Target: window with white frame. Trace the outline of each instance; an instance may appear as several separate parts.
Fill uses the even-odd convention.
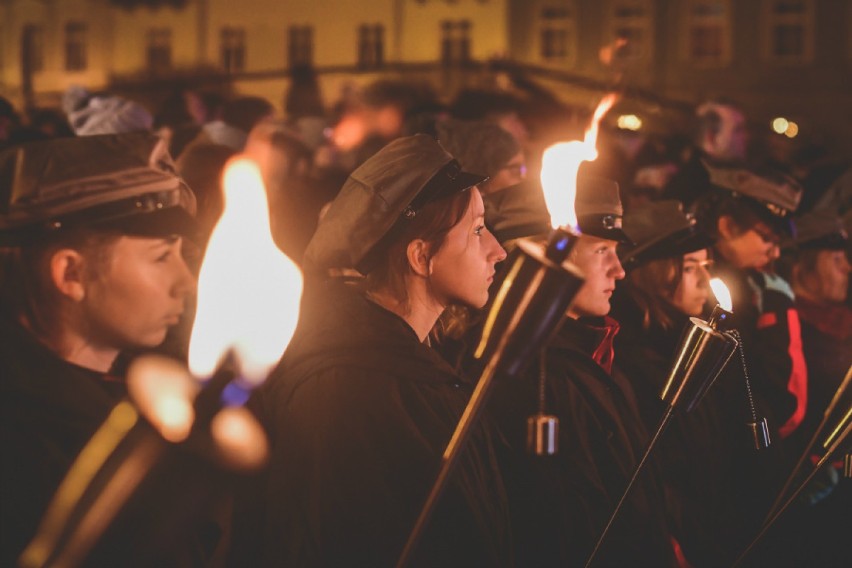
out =
[[[576,42],[577,34],[576,11],[572,3],[561,2],[557,4],[553,3],[544,5],[539,12],[539,58],[546,63],[572,64],[576,56]]]
[[[146,34],[146,62],[149,70],[156,72],[164,71],[171,67],[172,59],[172,34],[170,28],[150,28]]]
[[[87,27],[85,23],[77,22],[68,22],[65,26],[65,42],[64,46],[65,64],[65,70],[73,72],[84,71],[87,67]]]
[[[290,67],[303,66],[312,66],[313,62],[313,27],[306,25],[291,26],[288,30],[288,62]]]
[[[380,24],[362,24],[358,29],[358,65],[363,68],[373,68],[382,66],[384,57],[384,26]]]
[[[812,60],[814,48],[814,0],[764,0],[764,52],[769,60],[780,63],[805,63]]]
[[[244,28],[226,26],[221,29],[220,40],[221,46],[220,50],[222,67],[227,73],[240,72],[245,69],[246,39],[246,34]]]
[[[472,24],[469,20],[463,20],[457,21],[445,20],[440,23],[441,29],[441,58],[444,63],[457,63],[470,60],[471,46],[470,36]]]
[[[609,34],[612,41],[624,40],[624,45],[617,50],[617,57],[624,59],[650,59],[652,54],[654,33],[653,24],[653,7],[650,0],[614,0],[610,3]]]
[[[687,0],[686,27],[685,25],[686,58],[696,65],[703,66],[722,66],[728,64],[731,58],[731,37],[730,0]]]

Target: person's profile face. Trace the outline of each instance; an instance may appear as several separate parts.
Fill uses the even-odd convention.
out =
[[[495,273],[495,264],[506,257],[506,253],[495,238],[485,226],[483,201],[478,189],[472,187],[468,209],[462,219],[448,233],[442,245],[431,259],[429,280],[431,292],[443,307],[455,302],[475,308],[481,308],[488,301],[488,290]]]
[[[745,269],[753,268],[758,269],[766,267],[780,255],[780,236],[765,223],[761,221],[746,230],[730,231],[721,234],[724,241],[723,253],[726,259],[738,268]]]
[[[848,288],[850,268],[850,264],[845,252],[841,250],[822,250],[817,253],[816,266],[812,277],[813,281],[814,295],[818,300],[828,303],[843,303],[846,299]]]
[[[709,285],[710,275],[708,271],[708,256],[706,248],[701,250],[685,254],[682,260],[681,279],[671,300],[672,304],[681,312],[689,316],[700,316],[709,295]]]
[[[184,310],[186,297],[194,291],[195,281],[183,259],[180,238],[157,238],[122,236],[111,247],[107,258],[95,263],[97,272],[88,276],[85,283],[85,294],[81,304],[82,315],[92,342],[108,347],[118,349],[155,347],[165,339],[169,327],[177,324]]]
[[[610,299],[615,289],[616,281],[624,278],[625,272],[616,253],[617,241],[597,237],[589,235],[582,235],[574,247],[569,258],[583,273],[585,280],[568,310],[568,315],[572,317],[597,316],[606,316],[610,310]]]

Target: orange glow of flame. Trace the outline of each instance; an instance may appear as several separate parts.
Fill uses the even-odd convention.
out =
[[[195,418],[195,414],[191,403],[197,394],[199,386],[189,375],[185,368],[174,360],[160,356],[150,355],[135,359],[128,371],[127,380],[128,393],[141,411],[166,440],[177,443],[186,439],[190,432]]]
[[[609,94],[602,99],[595,110],[591,123],[585,132],[583,141],[558,142],[545,150],[542,157],[541,179],[546,203],[551,216],[551,223],[554,228],[563,227],[576,229],[577,221],[574,204],[577,187],[577,174],[582,161],[594,161],[598,155],[596,147],[600,121],[617,100],[617,94]]]
[[[732,311],[732,301],[730,293],[727,287],[721,279],[717,278],[712,278],[709,283],[714,295],[716,298],[720,306],[727,311]]]
[[[225,208],[222,216],[212,232],[200,270],[198,288],[198,306],[189,348],[189,367],[197,378],[211,377],[221,359],[229,350],[233,350],[242,376],[255,385],[263,381],[281,356],[295,330],[303,284],[301,272],[295,264],[277,248],[271,236],[267,198],[260,171],[256,163],[249,159],[242,157],[231,161],[225,169],[224,178]]]

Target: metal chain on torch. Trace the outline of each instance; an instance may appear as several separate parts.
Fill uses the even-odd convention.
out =
[[[748,425],[752,431],[754,439],[755,448],[759,450],[767,448],[771,443],[766,418],[758,419],[749,377],[744,351],[742,338],[738,330],[735,329],[728,332],[737,340],[739,353],[744,377],[748,404],[752,420]]]

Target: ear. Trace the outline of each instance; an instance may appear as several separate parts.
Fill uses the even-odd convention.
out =
[[[79,251],[72,249],[60,249],[51,256],[50,265],[51,280],[61,294],[76,302],[82,301],[85,296],[85,288],[83,280],[85,258]]]
[[[431,274],[431,259],[429,253],[429,246],[423,239],[415,239],[409,243],[406,250],[408,262],[413,272],[419,276],[426,278]]]
[[[728,215],[722,215],[717,220],[717,232],[720,237],[725,240],[729,240],[735,237],[739,234],[739,228],[734,221],[733,218]]]

